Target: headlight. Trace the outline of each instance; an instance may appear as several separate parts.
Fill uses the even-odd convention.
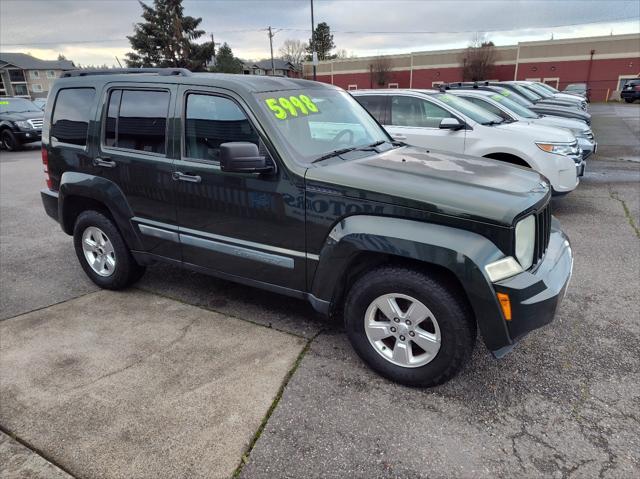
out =
[[[531,215],[516,224],[515,233],[515,255],[523,270],[528,269],[533,263],[533,258],[535,242],[535,215]]]
[[[515,275],[523,271],[521,266],[514,258],[509,256],[489,264],[485,265],[485,270],[492,282],[496,282]]]
[[[32,129],[31,126],[31,124],[27,121],[14,121],[14,123],[18,128],[23,129]]]
[[[569,143],[550,143],[536,142],[536,145],[542,150],[546,152],[551,153],[567,156],[573,156],[579,154],[579,147],[577,146],[577,142]]]

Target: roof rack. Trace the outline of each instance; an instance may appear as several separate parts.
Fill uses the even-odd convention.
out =
[[[62,74],[60,78],[76,77],[80,77],[98,75],[127,74],[157,74],[163,76],[190,76],[193,74],[190,70],[183,68],[116,68],[112,69],[100,69],[78,70],[67,71]]]

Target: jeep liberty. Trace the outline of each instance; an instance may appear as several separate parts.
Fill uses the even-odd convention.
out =
[[[146,266],[160,261],[308,301],[314,309],[329,316],[344,318],[348,338],[359,356],[378,373],[394,381],[413,386],[432,386],[450,379],[471,356],[478,330],[486,347],[498,358],[506,354],[525,334],[552,321],[570,278],[573,261],[571,246],[550,209],[551,192],[547,180],[532,170],[487,159],[427,150],[394,142],[376,120],[345,91],[332,85],[290,78],[194,73],[180,69],[121,70],[69,72],[55,82],[46,107],[42,138],[42,154],[47,186],[41,193],[45,210],[73,239],[79,263],[93,282],[106,289],[123,289],[140,278]]]

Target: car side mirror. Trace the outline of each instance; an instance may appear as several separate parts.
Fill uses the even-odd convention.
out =
[[[440,123],[439,128],[442,129],[447,129],[455,131],[463,128],[463,125],[455,118],[443,118]]]
[[[267,160],[265,156],[261,156],[258,148],[254,143],[248,142],[231,142],[220,144],[219,151],[219,161],[222,172],[243,173],[264,173],[273,171],[273,166],[267,164]]]

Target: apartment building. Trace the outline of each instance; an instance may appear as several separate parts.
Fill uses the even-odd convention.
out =
[[[30,98],[46,98],[53,81],[65,71],[75,69],[74,63],[67,60],[42,60],[23,53],[0,53],[0,96],[12,96]]]

